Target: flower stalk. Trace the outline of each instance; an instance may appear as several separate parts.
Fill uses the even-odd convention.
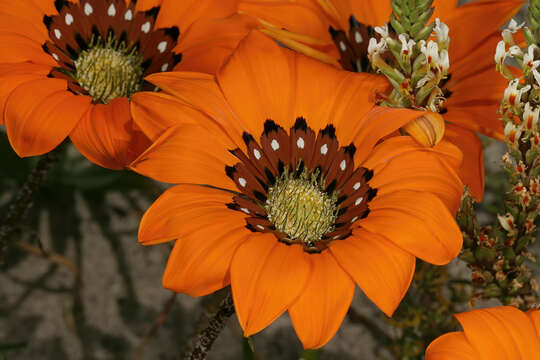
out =
[[[497,298],[505,305],[512,305],[527,309],[538,301],[538,285],[525,261],[536,261],[527,248],[535,241],[535,222],[540,206],[540,134],[538,124],[540,109],[540,73],[536,70],[540,63],[539,33],[540,1],[532,0],[529,7],[528,26],[512,21],[502,33],[503,38],[497,46],[495,57],[496,68],[509,82],[504,94],[499,110],[503,123],[507,153],[502,156],[502,166],[508,176],[510,187],[505,196],[503,212],[497,215],[497,223],[491,226],[479,227],[475,218],[472,199],[466,194],[457,218],[464,235],[464,248],[460,257],[467,262],[472,270],[474,292],[471,300]],[[521,30],[526,40],[526,47],[522,48],[515,42],[514,35]],[[519,65],[519,69],[511,69],[504,61],[511,58]]]
[[[61,144],[57,148],[41,157],[23,185],[17,194],[13,202],[9,207],[6,214],[1,218],[4,220],[0,222],[0,264],[3,260],[4,252],[12,236],[21,224],[35,197],[38,192],[40,187],[53,165],[58,161],[60,153],[63,149],[65,145]]]
[[[444,95],[439,85],[447,77],[449,65],[448,48],[449,44],[448,27],[438,19],[434,22],[427,24],[433,13],[432,0],[423,1],[391,0],[392,12],[389,24],[375,29],[380,38],[371,38],[369,45],[369,57],[373,67],[386,76],[392,84],[394,88],[390,95],[383,99],[380,104],[392,107],[406,107],[439,112],[444,109]],[[433,36],[436,37],[436,41],[428,39]]]

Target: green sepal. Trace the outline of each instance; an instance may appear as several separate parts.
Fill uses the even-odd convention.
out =
[[[530,235],[527,235],[523,236],[516,241],[515,247],[515,251],[516,253],[520,253],[530,242],[532,238]]]
[[[502,289],[496,284],[492,283],[487,286],[486,287],[483,292],[483,296],[487,298],[497,298],[501,296],[503,292],[502,293]]]
[[[504,257],[507,261],[511,261],[515,259],[516,255],[513,249],[509,247],[504,247],[502,251]]]
[[[406,33],[408,32],[405,29],[393,14],[391,14],[390,19],[390,23],[397,34]]]
[[[492,248],[479,247],[474,251],[475,258],[481,262],[486,263],[491,263],[495,260],[497,256],[497,252],[496,250]]]
[[[434,23],[431,23],[425,27],[421,30],[414,36],[414,40],[417,42],[419,42],[421,40],[427,40],[430,36],[432,33],[433,29],[435,25]]]

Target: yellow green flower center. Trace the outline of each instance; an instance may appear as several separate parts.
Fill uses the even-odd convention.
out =
[[[75,80],[93,97],[94,101],[101,102],[106,104],[112,100],[119,97],[129,97],[142,89],[142,78],[143,74],[142,57],[134,47],[127,47],[124,42],[120,43],[110,37],[107,41],[102,41],[100,37],[97,41],[92,41],[87,50],[82,51],[74,62],[76,70],[74,76]]]
[[[324,191],[324,179],[318,176],[318,172],[311,173],[304,171],[300,176],[296,176],[286,170],[282,175],[268,191],[268,195],[265,207],[269,220],[273,223],[278,231],[286,233],[291,240],[299,240],[310,247],[321,239],[323,235],[333,231],[335,222],[338,216],[337,195],[336,191],[330,195]]]

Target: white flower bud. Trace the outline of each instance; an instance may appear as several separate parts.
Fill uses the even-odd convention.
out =
[[[402,46],[401,51],[401,55],[403,59],[409,58],[412,53],[413,48],[416,43],[415,41],[411,39],[407,41],[407,39],[405,35],[404,34],[400,34],[398,38],[401,42]]]
[[[518,23],[512,18],[509,23],[507,28],[510,32],[514,34],[515,33],[524,26],[525,23],[524,22],[518,25]]]
[[[382,26],[377,26],[374,28],[375,32],[376,32],[384,39],[388,37],[389,37],[389,32],[387,23]]]
[[[523,120],[523,125],[527,130],[532,131],[536,131],[537,127],[537,124],[540,113],[540,108],[531,108],[531,103],[527,102],[524,107]]]
[[[505,42],[502,39],[497,45],[495,56],[494,58],[497,65],[502,65],[504,62],[507,55],[506,46]]]
[[[441,22],[439,18],[435,18],[435,24],[434,31],[438,39],[439,46],[443,49],[447,49],[449,45],[450,40],[449,35],[449,28],[445,23]]]
[[[527,52],[523,57],[523,64],[529,68],[529,70],[532,70],[537,68],[540,64],[540,60],[534,60],[534,52],[537,47],[535,46],[537,45],[530,45],[528,48]]]

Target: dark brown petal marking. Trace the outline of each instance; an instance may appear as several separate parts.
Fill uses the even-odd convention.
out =
[[[330,26],[329,30],[330,34],[340,54],[340,63],[345,70],[356,72],[373,72],[368,57],[368,48],[369,40],[372,36],[378,38],[378,34],[376,34],[371,26],[367,26],[357,21],[352,14],[349,19],[349,31],[347,35],[343,30],[337,30]]]
[[[242,212],[246,215],[246,227],[255,232],[272,232],[278,240],[288,244],[301,244],[306,252],[319,252],[327,248],[329,242],[351,236],[352,228],[359,225],[358,221],[369,215],[369,203],[376,195],[377,191],[369,186],[369,182],[373,176],[373,171],[362,167],[355,167],[354,156],[356,149],[353,144],[341,148],[336,137],[334,127],[330,125],[316,133],[310,128],[304,118],[299,117],[288,132],[270,119],[265,122],[259,145],[251,134],[244,133],[243,138],[246,145],[246,153],[238,148],[230,151],[239,161],[236,165],[226,167],[226,173],[235,183],[241,194],[233,197],[233,202],[227,205],[231,209]],[[315,194],[320,193],[325,198],[319,202],[324,204],[333,203],[336,210],[333,225],[325,232],[316,238],[299,238],[294,236],[303,232],[287,233],[269,219],[273,208],[268,208],[272,193],[280,195],[279,191],[284,192],[287,187],[277,188],[281,184],[285,183],[294,187],[297,183],[301,184],[306,179],[311,179],[309,191]],[[291,205],[284,214],[296,216],[294,210],[302,208]],[[306,216],[297,221],[299,227],[305,226]],[[291,196],[290,201],[293,205],[298,200]]]
[[[49,32],[49,40],[43,44],[43,50],[57,61],[58,67],[50,73],[51,77],[67,78],[61,74],[68,74],[68,88],[78,94],[89,95],[89,92],[84,89],[74,76],[75,72],[75,63],[82,51],[86,50],[100,38],[103,42],[113,38],[118,45],[123,44],[127,50],[135,49],[135,53],[141,55],[143,72],[140,81],[142,86],[141,90],[151,90],[155,87],[143,81],[143,77],[153,73],[172,70],[181,60],[181,55],[173,52],[180,33],[177,27],[154,29],[155,23],[161,7],[156,7],[146,11],[135,11],[136,0],[127,2],[116,0],[81,0],[79,4],[70,1],[56,0],[55,4],[58,14],[44,16],[43,21]]]

